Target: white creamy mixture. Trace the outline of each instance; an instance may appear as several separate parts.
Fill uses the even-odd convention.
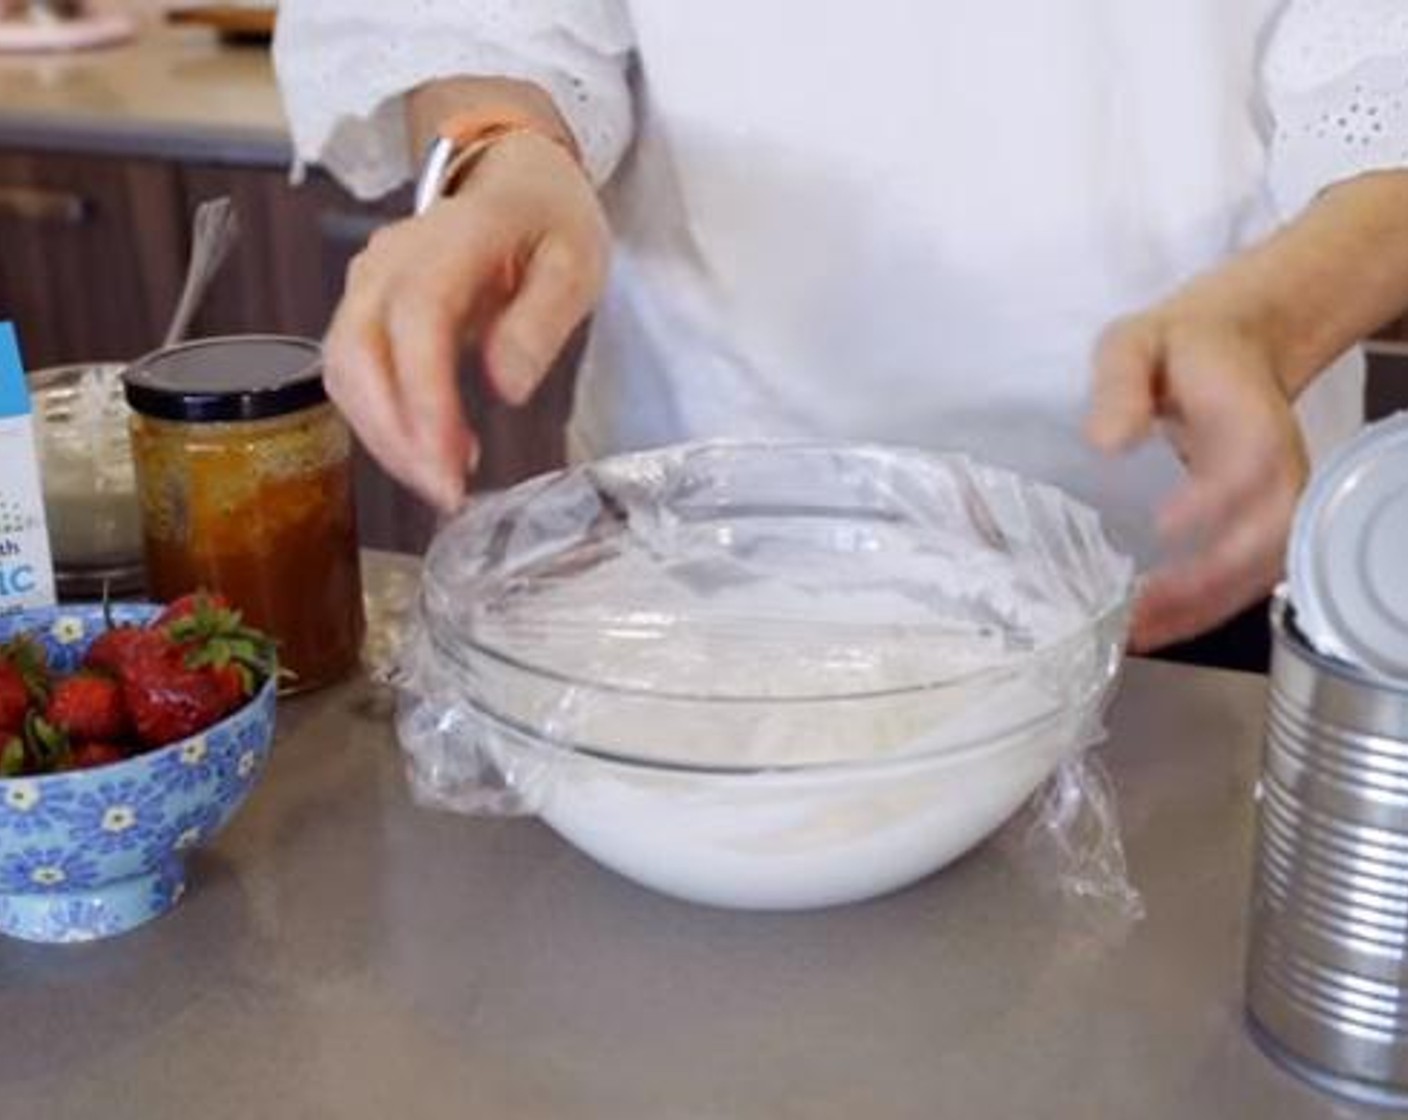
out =
[[[88,370],[71,384],[38,391],[35,396],[35,421],[47,515],[55,562],[64,567],[99,567],[130,563],[140,558],[142,546],[135,476],[128,434],[128,410],[122,394],[118,367],[97,366]]]
[[[1009,556],[895,555],[885,564],[884,579],[851,579],[846,557],[835,557],[812,578],[794,564],[770,571],[761,563],[747,571],[729,557],[710,572],[706,561],[662,567],[639,552],[627,551],[558,583],[535,585],[532,594],[485,618],[480,634],[494,646],[582,686],[487,668],[476,684],[491,707],[561,739],[643,756],[729,765],[779,765],[869,757],[963,743],[1025,722],[1060,706],[1072,666],[1026,655],[1031,647],[1045,648],[1087,623],[1071,604],[1031,595]],[[960,682],[981,670],[1014,661],[1024,667],[975,684]]]

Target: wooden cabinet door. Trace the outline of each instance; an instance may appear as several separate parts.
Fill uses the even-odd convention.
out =
[[[1390,341],[1376,340],[1368,345],[1368,372],[1366,402],[1366,415],[1369,420],[1378,420],[1408,409],[1408,341]]]
[[[316,177],[301,187],[292,186],[282,171],[206,166],[186,166],[181,169],[182,205],[189,221],[203,200],[224,196],[231,198],[240,230],[231,253],[195,321],[192,332],[201,335],[254,332],[283,333],[315,338],[323,336],[341,290],[341,259],[328,251],[327,214],[338,214],[355,219],[364,239],[380,220],[375,210],[350,200],[328,180]],[[360,247],[360,242],[347,250],[347,258]]]
[[[169,165],[138,160],[0,151],[0,317],[16,321],[29,368],[91,360],[130,360],[158,346],[178,296],[183,266],[184,245],[178,177]]]

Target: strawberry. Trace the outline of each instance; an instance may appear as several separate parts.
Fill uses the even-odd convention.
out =
[[[24,718],[35,704],[42,704],[49,686],[49,659],[41,645],[27,634],[22,634],[0,645],[0,735],[17,734],[24,730]]]
[[[88,672],[81,672],[56,682],[44,714],[48,723],[65,732],[76,741],[90,741],[119,740],[127,734],[129,723],[120,685],[110,677]]]
[[[0,734],[21,732],[27,712],[37,703],[42,703],[48,687],[49,669],[45,652],[42,646],[32,638],[22,635],[0,645]]]
[[[120,625],[108,629],[91,643],[82,663],[85,669],[105,673],[115,677],[120,676],[123,667],[141,645],[151,643],[155,637],[152,631],[132,625]]]
[[[207,669],[221,704],[227,711],[235,709],[249,699],[253,691],[247,683],[247,677],[237,665],[226,665],[221,667],[212,667]]]
[[[153,623],[149,638],[133,644],[119,673],[125,703],[139,739],[148,747],[157,747],[197,733],[224,717],[251,697],[264,681],[278,672],[274,642],[243,623],[242,616],[218,596],[198,594],[177,601]]]
[[[163,645],[143,647],[139,655],[127,664],[122,677],[123,696],[138,736],[147,747],[158,747],[193,735],[217,721],[239,704],[243,687],[238,681],[232,690],[229,672],[191,664],[192,654],[184,646],[168,639]]]
[[[166,607],[152,625],[156,628],[167,628],[170,624],[207,612],[232,612],[232,605],[227,598],[219,594],[198,590],[175,600]]]
[[[0,661],[0,735],[12,735],[22,729],[25,717],[31,706],[31,698],[29,690],[20,672],[7,662]]]
[[[88,741],[73,749],[63,768],[75,770],[87,769],[124,761],[128,756],[124,749],[112,743],[99,741]]]

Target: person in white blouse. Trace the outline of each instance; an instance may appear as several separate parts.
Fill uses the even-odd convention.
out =
[[[958,449],[1057,483],[1101,508],[1112,535],[1148,568],[1132,644],[1147,651],[1207,630],[1263,597],[1278,577],[1291,516],[1309,461],[1361,423],[1363,372],[1356,342],[1408,305],[1408,12],[1404,0],[867,0],[282,0],[274,54],[300,161],[322,163],[362,197],[402,184],[438,131],[459,136],[457,169],[425,213],[380,231],[356,261],[327,339],[327,385],[370,450],[396,475],[443,508],[459,504],[477,453],[473,424],[456,396],[454,369],[466,338],[481,346],[489,380],[510,402],[526,401],[575,327],[593,315],[568,442],[577,457],[719,435],[838,437]]]

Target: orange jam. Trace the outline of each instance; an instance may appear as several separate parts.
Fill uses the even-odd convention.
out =
[[[249,622],[279,640],[281,665],[292,673],[288,690],[312,689],[343,677],[357,664],[364,627],[352,478],[350,432],[331,406],[310,389],[292,399],[301,405],[282,415],[232,420],[219,418],[237,411],[219,407],[220,394],[202,396],[206,407],[188,407],[194,418],[149,415],[150,411],[176,412],[165,399],[134,394],[129,370],[129,402],[133,404],[132,440],[151,597],[164,602],[201,587],[224,594]],[[237,409],[245,413],[277,412],[279,405],[261,397],[257,408],[247,401]]]

